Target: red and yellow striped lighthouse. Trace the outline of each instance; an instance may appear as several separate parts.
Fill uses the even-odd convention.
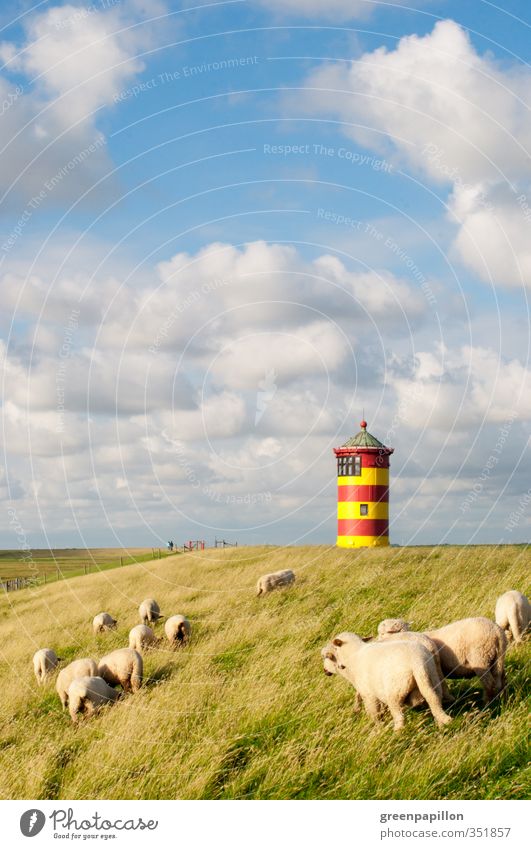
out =
[[[360,422],[361,431],[342,446],[334,449],[337,460],[338,490],[338,529],[337,546],[349,548],[369,546],[389,546],[389,458],[395,449],[387,447],[367,431],[367,424],[364,420]]]

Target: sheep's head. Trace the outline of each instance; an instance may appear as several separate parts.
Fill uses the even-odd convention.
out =
[[[324,673],[328,676],[330,676],[338,673],[338,665],[337,656],[334,650],[334,646],[332,642],[329,642],[321,651],[321,656],[323,661]]]
[[[410,631],[411,627],[409,623],[402,619],[385,619],[378,624],[378,635],[382,636],[386,634],[397,633],[404,631]]]

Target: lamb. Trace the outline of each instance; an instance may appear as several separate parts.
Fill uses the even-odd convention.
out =
[[[291,570],[287,569],[264,575],[257,581],[257,596],[264,594],[283,586],[287,586],[293,584],[295,580],[295,573]]]
[[[140,620],[143,625],[150,625],[156,623],[158,619],[163,618],[163,614],[160,613],[160,609],[158,603],[152,598],[145,599],[140,605],[139,610]]]
[[[520,643],[531,622],[531,605],[526,596],[515,590],[511,590],[506,592],[497,599],[495,610],[495,620],[498,626],[508,633],[516,643]]]
[[[67,708],[68,702],[68,690],[70,685],[75,679],[85,677],[93,677],[98,675],[98,668],[96,662],[90,658],[83,658],[72,662],[60,671],[56,683],[56,690],[59,696],[63,709]]]
[[[56,653],[51,649],[45,648],[37,651],[33,657],[33,668],[38,683],[41,684],[46,680],[47,676],[54,671],[61,659],[57,657]]]
[[[416,641],[424,645],[433,657],[437,673],[439,684],[436,691],[441,695],[443,703],[451,704],[455,701],[448,688],[442,672],[438,646],[432,639],[425,634],[418,632],[409,631],[387,632],[381,633],[379,628],[378,641],[391,640],[397,640]]]
[[[141,653],[151,647],[158,645],[159,641],[154,632],[148,625],[135,625],[129,633],[129,648]]]
[[[94,634],[97,634],[106,631],[115,629],[118,621],[109,614],[105,612],[103,612],[96,615],[93,620],[93,630]]]
[[[189,621],[182,615],[174,615],[167,619],[165,626],[165,633],[171,645],[174,649],[177,645],[184,645],[189,641],[191,634],[191,626]]]
[[[91,716],[100,708],[104,705],[115,701],[119,698],[121,694],[106,683],[101,676],[84,676],[75,679],[70,683],[67,694],[70,717],[75,724],[78,721],[79,715]]]
[[[442,726],[451,722],[451,718],[443,709],[439,691],[440,684],[433,656],[427,648],[417,641],[364,642],[357,634],[344,632],[333,639],[322,651],[324,670],[327,675],[339,673],[355,687],[370,718],[379,721],[382,706],[387,706],[394,721],[394,730],[399,732],[404,726],[403,708],[405,704],[414,705],[426,700],[437,725]]]
[[[436,630],[423,632],[433,640],[438,647],[442,672],[446,678],[471,678],[477,676],[483,685],[485,705],[500,694],[505,684],[504,662],[507,643],[504,631],[495,623],[485,617],[473,617],[453,622]],[[380,623],[378,627],[379,635],[411,630],[409,624],[402,619],[388,619]]]
[[[142,683],[143,673],[143,662],[142,657],[136,650],[129,648],[122,648],[114,651],[105,656],[99,661],[98,668],[98,675],[102,677],[106,683],[112,686],[121,685],[125,692],[137,692]]]

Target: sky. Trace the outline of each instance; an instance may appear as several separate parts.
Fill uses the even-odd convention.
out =
[[[363,415],[372,433],[395,450],[391,460],[390,541],[396,545],[528,542],[531,532],[530,422],[531,138],[531,14],[524,0],[452,2],[340,0],[234,0],[211,3],[95,0],[91,3],[11,2],[0,9],[0,333],[2,428],[0,542],[2,548],[164,545],[167,540],[224,539],[242,544],[334,543],[336,534],[336,471],[333,450],[357,432]]]

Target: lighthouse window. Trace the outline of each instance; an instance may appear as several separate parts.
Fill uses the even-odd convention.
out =
[[[361,475],[361,456],[347,456],[338,458],[338,476],[357,476]]]
[[[367,516],[368,514],[368,504],[360,504],[360,515],[363,516]]]

